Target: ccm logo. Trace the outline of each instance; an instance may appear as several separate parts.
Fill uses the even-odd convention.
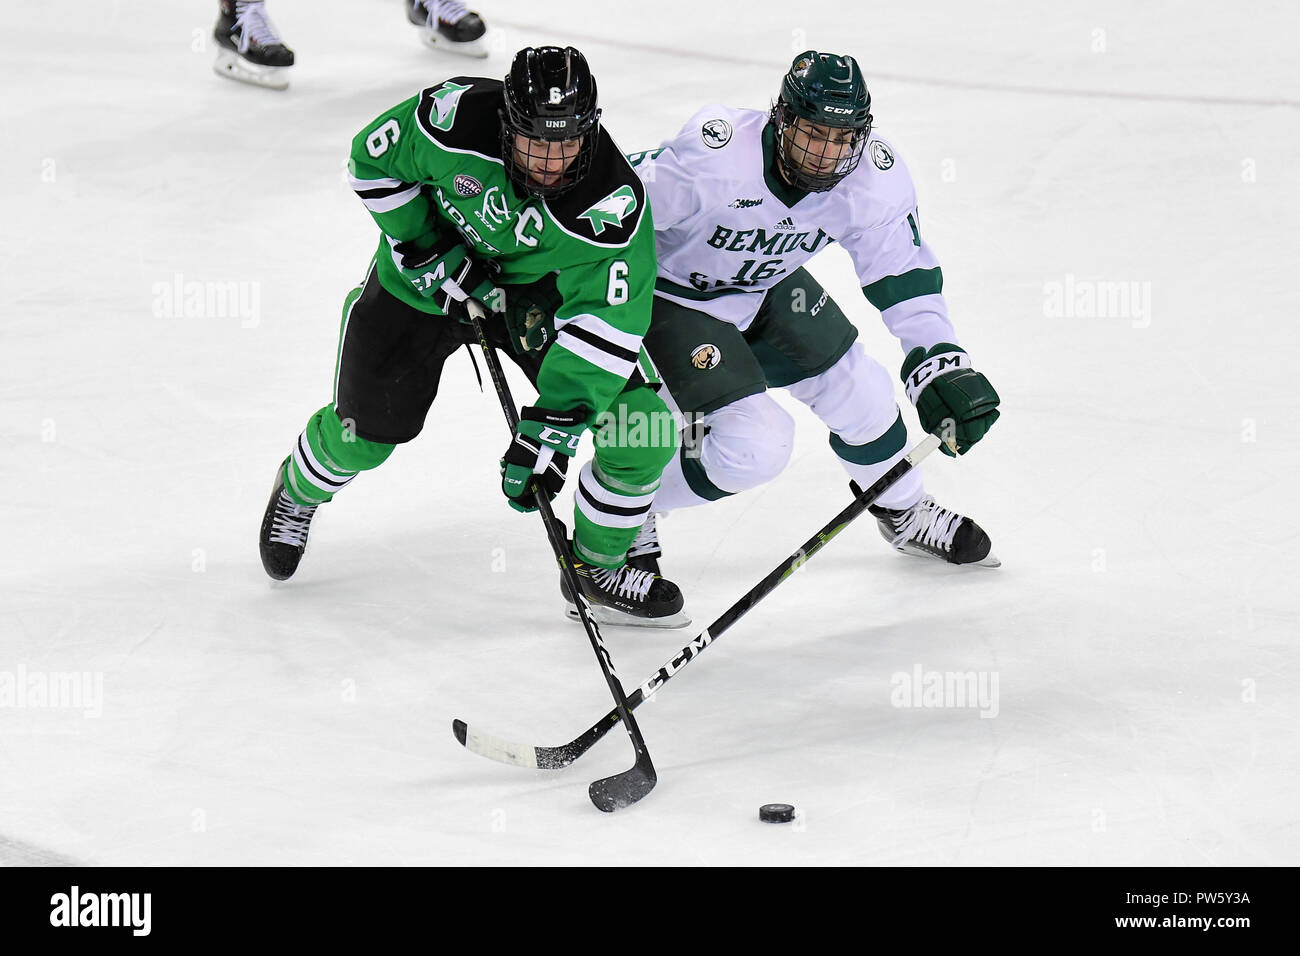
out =
[[[575,451],[577,450],[580,436],[546,426],[540,429],[539,437],[541,441],[553,446],[567,447]]]
[[[854,112],[851,108],[839,108],[831,106],[825,106],[823,111],[839,114],[849,114]]]

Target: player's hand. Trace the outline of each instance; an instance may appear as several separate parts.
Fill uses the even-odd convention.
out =
[[[528,287],[506,288],[504,316],[509,333],[509,340],[516,354],[523,355],[530,351],[541,350],[555,338],[555,314],[562,305],[562,299],[557,291],[540,283]]]
[[[919,346],[910,351],[904,361],[901,374],[909,398],[916,407],[923,429],[944,439],[939,449],[950,456],[965,453],[985,435],[999,416],[998,406],[1000,399],[986,377],[972,368],[967,353],[956,345],[940,343],[927,350]]]
[[[503,492],[514,510],[526,513],[536,510],[532,492],[542,490],[551,501],[563,487],[569,459],[576,453],[581,434],[586,427],[587,410],[582,406],[565,412],[536,407],[524,407],[510,445],[500,462]]]
[[[393,245],[394,260],[399,270],[419,294],[431,300],[443,312],[450,313],[452,302],[468,297],[481,299],[488,295],[495,286],[495,264],[488,260],[481,262],[473,256],[458,235],[452,234],[441,239],[430,247],[420,247],[410,242],[400,242]]]

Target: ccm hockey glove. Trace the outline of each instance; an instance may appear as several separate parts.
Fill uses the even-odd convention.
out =
[[[985,376],[972,368],[967,352],[955,345],[940,342],[927,351],[919,346],[911,350],[904,360],[901,375],[909,400],[915,405],[923,429],[944,439],[939,449],[952,457],[966,452],[985,435],[999,416],[999,397]]]
[[[525,514],[537,510],[531,495],[537,490],[543,491],[552,501],[563,486],[569,459],[576,453],[581,434],[586,427],[587,410],[582,406],[565,412],[529,406],[524,408],[510,445],[500,462],[502,489],[511,507]]]
[[[494,263],[486,264],[474,258],[458,235],[452,234],[442,238],[431,247],[419,248],[409,241],[392,244],[394,260],[399,270],[408,280],[419,294],[429,299],[444,313],[451,313],[450,304],[468,297],[484,299],[495,286]]]

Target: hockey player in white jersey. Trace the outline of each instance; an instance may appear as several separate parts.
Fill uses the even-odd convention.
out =
[[[851,57],[808,51],[795,58],[771,112],[710,106],[695,115],[673,140],[632,158],[651,195],[659,263],[652,326],[644,341],[679,410],[697,423],[663,478],[653,509],[660,514],[742,492],[772,479],[786,466],[792,447],[794,420],[765,390],[779,386],[810,407],[830,429],[829,446],[856,486],[868,487],[904,455],[909,441],[889,373],[856,342],[857,330],[802,265],[834,241],[850,253],[865,295],[903,347],[902,380],[926,431],[940,434],[947,454],[965,454],[998,418],[998,394],[960,346],[946,310],[939,264],[920,232],[914,184],[891,145],[872,135],[871,99],[859,66]],[[998,565],[988,536],[973,520],[936,503],[925,491],[919,468],[900,479],[871,507],[883,535],[896,549],[960,564]],[[630,553],[632,563],[657,571],[661,548],[654,520],[647,522]]]

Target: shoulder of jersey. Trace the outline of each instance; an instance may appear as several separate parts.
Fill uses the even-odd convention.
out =
[[[758,111],[729,107],[719,104],[709,104],[694,115],[681,130],[673,141],[675,149],[687,149],[708,155],[719,153],[738,140],[738,129],[742,139],[745,130],[754,125],[760,130],[766,119],[766,115]]]
[[[591,171],[572,189],[553,199],[546,200],[546,205],[551,215],[564,230],[595,246],[615,248],[627,245],[637,233],[647,207],[645,188],[640,178],[604,128],[602,126]]]
[[[852,195],[862,197],[866,200],[864,208],[872,210],[872,218],[880,218],[883,223],[911,210],[916,204],[915,192],[909,172],[892,145],[879,137],[871,136],[866,145],[858,167],[836,190],[844,189]]]
[[[417,121],[423,133],[438,144],[453,150],[471,151],[496,160],[500,158],[501,126],[499,111],[504,108],[503,83],[499,79],[457,76],[421,91],[416,111]]]
[[[900,178],[907,177],[906,169],[897,153],[892,145],[882,138],[872,135],[869,139],[864,150],[863,165],[868,164],[880,173],[891,174],[891,178]]]

